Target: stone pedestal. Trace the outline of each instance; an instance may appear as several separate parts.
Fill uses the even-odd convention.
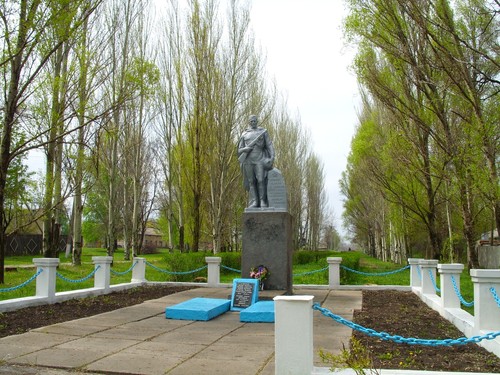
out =
[[[247,212],[243,213],[242,254],[242,278],[249,278],[249,274],[252,267],[256,267],[260,265],[266,266],[270,272],[270,276],[264,283],[266,290],[283,290],[288,294],[292,294],[292,238],[291,233],[292,229],[291,216],[288,212],[263,211]]]

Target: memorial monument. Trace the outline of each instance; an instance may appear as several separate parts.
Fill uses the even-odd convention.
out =
[[[268,269],[270,275],[264,282],[264,288],[270,290],[284,290],[288,294],[292,294],[292,220],[287,208],[287,196],[285,183],[281,172],[273,166],[275,154],[271,139],[266,129],[258,126],[258,116],[252,115],[249,120],[249,127],[243,132],[238,145],[238,156],[242,171],[244,188],[248,191],[248,205],[243,215],[242,252],[242,278],[248,278],[252,268],[262,265]]]

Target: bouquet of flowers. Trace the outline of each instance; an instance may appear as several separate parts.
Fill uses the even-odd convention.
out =
[[[270,274],[269,270],[264,266],[262,265],[257,266],[259,267],[251,268],[250,274],[250,278],[257,279],[262,283]]]

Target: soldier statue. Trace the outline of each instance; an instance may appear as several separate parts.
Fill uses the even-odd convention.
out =
[[[250,126],[243,133],[240,139],[238,147],[238,156],[243,174],[245,188],[249,193],[249,208],[265,208],[269,206],[267,195],[267,172],[272,169],[275,155],[273,145],[266,129],[258,126],[258,120],[256,115],[251,115],[249,121]]]

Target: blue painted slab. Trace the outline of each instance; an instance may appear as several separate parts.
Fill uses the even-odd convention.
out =
[[[230,309],[230,301],[226,299],[204,298],[198,297],[166,308],[165,314],[167,319],[189,320],[204,321],[210,320],[226,312]]]
[[[257,302],[258,298],[259,280],[255,279],[250,279],[243,278],[239,279],[233,279],[233,284],[231,300],[231,311],[241,311],[247,308]]]
[[[266,322],[273,323],[275,320],[275,316],[274,301],[260,301],[245,309],[240,312],[240,322]]]

